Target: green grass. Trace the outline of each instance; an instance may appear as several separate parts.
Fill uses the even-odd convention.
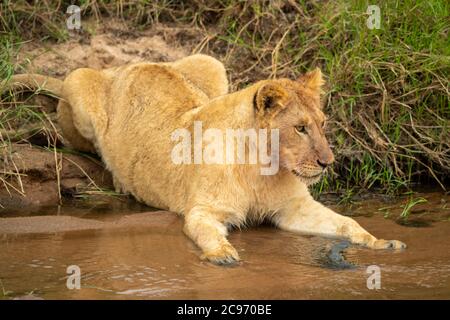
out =
[[[330,14],[324,16],[319,29],[326,25],[326,30],[317,41],[321,43],[319,51],[330,76],[330,84],[328,110],[332,111],[337,127],[331,135],[337,136],[337,150],[350,155],[339,159],[342,165],[336,168],[336,175],[330,177],[327,186],[346,189],[355,184],[365,189],[380,187],[391,194],[410,185],[412,181],[431,176],[437,183],[442,184],[449,169],[449,83],[448,79],[450,62],[448,39],[449,24],[445,17],[449,15],[449,3],[444,1],[385,1],[381,7],[382,18],[380,30],[370,30],[365,25],[366,1],[353,1],[351,5],[337,12],[333,23],[329,22]]]
[[[331,171],[315,188],[315,192],[338,191],[346,198],[360,190],[375,190],[391,194],[396,194],[412,187],[416,183],[434,183],[444,188],[450,177],[450,136],[449,129],[450,107],[449,97],[450,53],[449,30],[450,2],[443,0],[406,0],[378,1],[381,11],[381,28],[370,30],[366,25],[368,1],[278,1],[194,0],[182,2],[164,0],[150,1],[81,1],[82,18],[95,17],[100,23],[109,18],[124,19],[135,30],[149,28],[156,22],[201,29],[211,38],[203,52],[211,54],[223,60],[228,67],[234,89],[239,89],[257,80],[270,77],[294,77],[319,65],[327,76],[323,107],[329,116],[329,137],[333,145],[337,160]],[[64,12],[70,1],[51,1],[39,2],[33,6],[22,0],[12,1],[4,0],[0,6],[2,32],[0,64],[2,78],[8,78],[15,69],[12,58],[19,42],[33,38],[43,41],[65,41],[67,35]]]
[[[422,203],[426,203],[427,201],[425,198],[421,197],[416,198],[412,197],[410,197],[407,202],[403,207],[403,209],[400,215],[400,217],[406,220],[409,216],[411,212],[411,209],[415,206]]]
[[[0,280],[0,286],[1,292],[0,290],[1,298],[2,296],[4,298],[9,296],[14,292],[6,290],[1,279]]]

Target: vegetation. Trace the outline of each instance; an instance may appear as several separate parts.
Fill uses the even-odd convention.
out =
[[[316,187],[317,191],[343,191],[347,196],[357,190],[377,189],[389,193],[395,193],[410,188],[416,183],[435,183],[445,189],[450,170],[449,97],[450,52],[449,31],[450,2],[443,0],[403,0],[379,1],[381,16],[381,29],[371,29],[366,26],[368,1],[282,1],[192,0],[183,2],[166,0],[148,1],[129,1],[85,0],[79,2],[82,10],[82,18],[90,17],[100,20],[110,18],[125,19],[131,28],[142,29],[160,23],[201,29],[205,37],[196,50],[211,54],[221,59],[229,69],[233,89],[239,89],[256,80],[271,77],[294,77],[317,66],[322,69],[328,81],[324,97],[324,107],[329,117],[329,136],[338,160],[325,179]],[[65,12],[71,1],[14,1],[4,0],[0,5],[0,75],[3,80],[9,78],[17,68],[13,58],[20,42],[32,39],[47,41],[65,41],[68,35]],[[0,128],[6,128],[11,119],[10,112],[1,111]],[[19,108],[15,111],[19,117],[31,115]],[[11,102],[11,97],[4,97],[3,103]],[[2,144],[8,140],[2,137]]]

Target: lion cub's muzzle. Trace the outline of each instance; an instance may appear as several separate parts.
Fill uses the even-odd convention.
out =
[[[292,170],[292,173],[306,181],[314,182],[318,181],[321,175],[325,172],[329,165],[331,165],[334,161],[334,156],[327,142],[322,149],[317,153],[315,158],[311,159],[305,163],[300,164],[298,167]]]

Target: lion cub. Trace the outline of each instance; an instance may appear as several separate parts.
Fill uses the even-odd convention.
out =
[[[62,97],[58,107],[58,119],[65,138],[73,147],[83,151],[96,151],[114,176],[116,188],[131,194],[139,200],[151,206],[176,212],[184,217],[184,232],[203,250],[202,258],[218,264],[230,264],[240,260],[238,253],[226,238],[230,227],[242,225],[249,221],[271,220],[282,229],[298,233],[348,239],[353,243],[376,249],[398,249],[407,247],[401,241],[377,239],[366,231],[354,220],[336,213],[314,200],[308,190],[308,185],[317,182],[334,158],[324,134],[325,118],[320,101],[320,93],[323,83],[321,71],[317,69],[294,80],[282,79],[260,81],[240,91],[229,93],[226,70],[220,61],[205,55],[193,55],[172,63],[137,63],[105,70],[76,69],[62,82],[37,75],[18,75],[13,80],[33,86],[40,85]],[[271,154],[277,167],[269,174],[263,174],[262,168],[268,166],[260,161],[249,161],[255,146],[249,139],[257,137],[257,142],[264,140],[262,133],[276,137],[264,145],[265,155]],[[221,137],[231,132],[236,137],[243,133],[246,140],[230,152]],[[204,134],[200,137],[205,140],[208,130],[209,140],[218,140],[212,149],[217,162],[206,161],[205,153],[212,143],[200,139],[194,130],[200,126]],[[188,140],[179,149],[183,134],[194,139]],[[178,151],[182,150],[181,161],[174,159]],[[233,157],[237,155],[238,161],[225,161]]]

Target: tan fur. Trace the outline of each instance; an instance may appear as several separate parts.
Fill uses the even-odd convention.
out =
[[[319,69],[300,77],[296,82],[286,79],[261,81],[243,90],[228,94],[228,84],[225,69],[219,61],[204,55],[194,55],[172,63],[139,63],[101,71],[86,69],[75,70],[65,79],[62,89],[63,99],[58,109],[60,123],[68,140],[82,151],[96,150],[114,176],[117,188],[152,206],[176,212],[183,216],[185,221],[184,231],[203,251],[202,257],[216,263],[232,263],[239,260],[239,255],[226,238],[230,226],[241,226],[252,221],[271,220],[282,229],[300,233],[343,238],[371,248],[401,248],[406,246],[398,241],[377,240],[353,220],[335,213],[314,200],[306,187],[317,181],[325,166],[333,162],[334,158],[324,135],[323,124],[325,117],[320,107],[320,87],[324,83]],[[184,128],[193,131],[193,121],[202,121],[204,129],[209,128],[265,128],[280,129],[280,172],[271,176],[260,175],[260,165],[243,164],[177,165],[171,161],[171,152],[174,145],[170,135],[177,129]],[[295,130],[303,125],[304,133]]]

